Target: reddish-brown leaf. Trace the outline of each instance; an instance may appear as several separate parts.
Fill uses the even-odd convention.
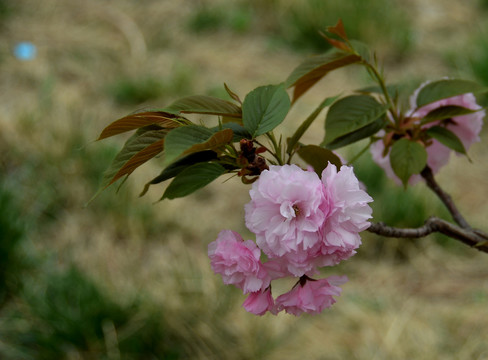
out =
[[[343,19],[339,19],[335,26],[331,26],[327,27],[327,31],[338,36],[342,39],[347,41],[348,39],[345,30],[342,20]]]
[[[345,43],[345,42],[333,39],[329,37],[325,34],[321,32],[320,31],[320,35],[332,46],[338,49],[342,50],[346,52],[351,52],[351,50],[350,46]]]
[[[288,87],[295,86],[292,103],[293,103],[316,83],[331,71],[357,62],[361,61],[361,57],[354,54],[348,54],[341,51],[333,50],[332,52],[312,58],[308,59],[294,70],[287,80],[286,83]]]
[[[148,111],[150,112],[145,112],[128,115],[115,121],[106,127],[101,133],[97,140],[99,140],[140,128],[152,124],[158,124],[167,129],[175,128],[180,126],[179,122],[175,121],[176,115],[158,111]]]
[[[225,82],[224,85],[226,91],[232,99],[233,99],[242,105],[242,101],[240,99],[238,95],[231,90],[230,89]]]
[[[216,150],[220,147],[231,142],[233,138],[233,131],[230,129],[224,129],[214,134],[208,141],[198,144],[194,145],[182,153],[182,155],[186,155],[206,150]]]
[[[163,109],[164,110],[174,114],[185,113],[190,113],[214,115],[240,118],[242,117],[242,113],[241,107],[231,102],[215,97],[203,95],[192,95],[177,100],[168,107]]]
[[[160,153],[164,150],[164,137],[146,147],[131,157],[119,170],[115,175],[107,186],[109,186],[119,179],[125,175],[129,175],[137,168],[146,162]]]

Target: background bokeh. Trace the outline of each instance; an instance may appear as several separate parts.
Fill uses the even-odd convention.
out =
[[[158,202],[166,185],[153,186],[143,198],[137,197],[145,182],[159,173],[162,159],[154,159],[134,173],[122,187],[113,186],[85,207],[97,190],[104,171],[122,145],[123,137],[94,142],[100,131],[111,122],[138,109],[163,106],[184,95],[201,94],[226,97],[223,82],[242,97],[257,86],[282,82],[306,56],[326,51],[327,45],[316,33],[342,18],[351,37],[365,41],[378,52],[388,80],[412,88],[428,79],[435,80],[445,76],[469,78],[488,85],[488,1],[476,0],[353,0],[272,0],[268,1],[182,0],[0,0],[0,359],[488,359],[488,256],[440,236],[416,240],[382,239],[367,233],[357,256],[324,274],[348,275],[349,279],[337,304],[319,316],[253,316],[240,308],[244,298],[239,290],[226,286],[211,272],[205,249],[224,227],[252,236],[244,227],[243,206],[248,200],[248,188],[237,180],[219,181],[185,199]],[[386,178],[366,154],[357,162],[356,172],[374,198],[374,219],[400,226],[418,226],[432,213],[449,218],[439,202],[420,184],[405,191]],[[474,226],[487,229],[488,199],[488,135],[485,127],[481,141],[470,149],[471,163],[458,156],[439,173],[439,180],[458,202],[463,213]],[[368,85],[367,75],[353,68],[333,73],[297,103],[281,128],[285,137],[325,97]],[[306,135],[306,141],[321,142],[324,126],[319,122]],[[35,53],[19,53],[16,46],[24,41],[35,45]],[[358,148],[341,153],[347,158]]]

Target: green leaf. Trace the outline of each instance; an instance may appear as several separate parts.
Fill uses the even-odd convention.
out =
[[[340,95],[326,98],[314,111],[300,126],[295,132],[292,137],[288,139],[287,146],[287,152],[289,155],[292,153],[295,146],[303,135],[307,130],[316,118],[324,108],[332,104]]]
[[[233,137],[232,142],[238,142],[242,139],[250,139],[252,138],[248,131],[241,125],[237,123],[233,122],[227,122],[229,123],[222,124],[221,128],[224,129],[231,129],[233,132]],[[216,131],[220,130],[220,127],[215,127],[211,130]]]
[[[174,162],[168,166],[156,177],[150,181],[145,185],[143,190],[139,196],[143,196],[148,190],[151,185],[159,184],[160,183],[176,176],[184,170],[189,167],[197,163],[206,162],[217,159],[217,154],[213,151],[207,150],[201,152],[193,153],[182,158]]]
[[[290,108],[290,100],[288,95],[285,90],[283,85],[269,85],[256,88],[248,94],[244,100],[242,109],[243,113],[243,124],[246,130],[250,133],[253,138],[266,133],[272,130],[284,120]]]
[[[426,124],[431,122],[444,120],[459,116],[471,114],[480,110],[474,110],[460,106],[449,105],[437,108],[436,108],[428,113],[421,121],[421,124]]]
[[[361,61],[361,57],[357,55],[334,49],[331,49],[325,54],[309,58],[294,69],[285,82],[285,87],[295,87],[292,101],[293,103],[309,89],[331,71]]]
[[[130,137],[132,138],[136,138],[134,137],[140,136],[149,131],[153,131],[162,130],[166,131],[167,134],[170,130],[166,129],[161,126],[157,124],[152,124],[150,125],[144,126],[142,127],[137,129],[135,133]]]
[[[231,129],[226,129],[219,131],[216,133],[210,129],[202,126],[192,125],[188,125],[172,130],[167,136],[165,140],[165,164],[169,164],[181,156],[206,150],[216,150],[220,147],[231,142],[233,137],[233,133]]]
[[[462,154],[467,155],[466,149],[460,139],[451,131],[444,127],[438,126],[433,126],[426,131],[429,136],[435,139],[447,147],[457,152]]]
[[[175,115],[159,111],[150,111],[148,112],[142,112],[128,115],[115,121],[106,127],[101,133],[97,140],[99,140],[123,133],[129,131],[153,124],[158,124],[161,128],[172,129],[181,126],[181,125],[176,119]]]
[[[453,79],[445,79],[429,83],[421,88],[417,96],[416,103],[418,108],[436,101],[468,93],[474,93],[474,94],[487,91],[487,88],[474,82],[465,80]]]
[[[362,94],[383,94],[383,90],[381,86],[377,85],[373,85],[365,87],[355,90],[355,92]],[[394,84],[395,85],[390,85],[386,86],[386,89],[390,97],[394,98],[397,94],[401,93],[402,86],[398,85]]]
[[[366,95],[352,95],[339,100],[332,105],[327,113],[325,127],[326,131],[324,143],[327,145],[337,139],[360,129],[374,122],[383,116],[388,109],[388,105],[383,105],[376,101],[373,97]]]
[[[327,166],[329,162],[335,165],[339,170],[342,165],[342,163],[339,157],[331,151],[315,145],[308,145],[300,148],[298,151],[299,156],[310,165],[313,167],[315,172],[321,177],[322,172]]]
[[[418,143],[405,138],[403,138],[393,144],[390,154],[390,163],[394,172],[401,180],[405,187],[407,186],[409,178],[414,174],[420,173],[425,168],[427,161],[427,153],[424,147]]]
[[[193,113],[215,115],[238,118],[242,117],[241,108],[237,105],[225,100],[209,96],[201,95],[193,95],[177,100],[168,107],[163,109],[162,110],[172,114],[187,113]]]
[[[329,149],[334,150],[361,140],[369,137],[375,134],[383,128],[389,123],[384,116],[371,123],[357,130],[345,135],[341,136],[337,138],[331,142],[326,144],[325,141],[320,146],[324,146]]]
[[[215,163],[199,163],[186,168],[177,175],[167,188],[163,195],[162,199],[169,198],[167,199],[172,199],[186,196],[207,185],[226,172],[224,167]]]

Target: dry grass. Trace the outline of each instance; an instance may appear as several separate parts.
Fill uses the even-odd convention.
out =
[[[210,270],[206,256],[206,246],[223,227],[246,233],[243,222],[243,204],[248,201],[246,190],[236,181],[213,185],[186,199],[153,204],[162,194],[162,187],[154,187],[140,200],[136,195],[146,180],[158,172],[157,160],[136,172],[118,197],[110,190],[87,208],[82,207],[95,191],[95,178],[108,163],[96,164],[105,152],[111,153],[122,142],[91,143],[101,129],[112,120],[133,111],[133,107],[116,104],[106,89],[120,78],[154,77],[170,81],[175,70],[191,74],[190,86],[193,93],[212,93],[225,82],[242,96],[258,85],[281,82],[302,58],[288,49],[272,47],[265,36],[219,32],[209,35],[195,35],[187,31],[185,20],[196,5],[195,1],[100,1],[25,0],[15,3],[13,16],[4,20],[0,43],[1,143],[10,181],[17,186],[27,213],[32,220],[41,219],[44,223],[33,227],[30,237],[37,250],[48,252],[59,266],[75,262],[122,302],[141,294],[152,304],[170,309],[167,320],[176,331],[193,343],[192,355],[202,359],[235,358],[294,359],[488,359],[488,264],[486,255],[454,246],[454,250],[442,248],[429,239],[422,240],[402,263],[386,253],[358,257],[333,270],[350,278],[338,303],[320,316],[295,318],[287,315],[255,317],[239,308],[243,298],[237,290],[225,288]],[[425,11],[419,11],[420,2],[411,2],[413,15],[417,17],[418,47],[421,55],[397,68],[391,64],[391,76],[399,80],[431,74],[444,77],[446,68],[434,56],[439,54],[440,24],[452,24],[448,29],[460,37],[469,35],[467,30],[452,30],[470,22],[472,11],[463,1],[449,1],[458,12],[438,1],[430,1]],[[483,143],[475,146],[471,154],[475,165],[458,158],[441,173],[440,179],[459,200],[460,207],[477,227],[486,227],[488,184],[486,130]],[[346,87],[351,88],[363,82],[339,72],[311,93],[294,109],[290,119],[309,112],[313,103]],[[11,54],[12,45],[21,40],[30,40],[38,46],[38,57],[30,62],[18,62]],[[140,106],[167,105],[176,96],[169,92]],[[307,135],[310,141],[321,141],[320,125]],[[293,129],[293,122],[288,119],[282,130]],[[229,333],[239,338],[239,343],[228,342]],[[365,247],[374,247],[375,239],[370,237]]]

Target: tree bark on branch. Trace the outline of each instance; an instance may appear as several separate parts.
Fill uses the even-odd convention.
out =
[[[436,217],[431,217],[425,221],[423,226],[416,228],[399,228],[388,226],[381,222],[371,224],[367,231],[386,237],[407,238],[419,238],[424,237],[434,232],[438,232],[457,240],[480,251],[488,253],[488,234],[476,229],[473,229],[460,213],[450,195],[443,190],[436,181],[430,168],[426,166],[420,175],[425,179],[427,185],[441,200],[447,208],[457,225]]]
[[[381,222],[371,224],[367,231],[386,237],[407,238],[419,238],[424,237],[435,232],[438,232],[460,241],[467,245],[480,251],[488,253],[488,238],[483,234],[471,229],[464,229],[445,220],[435,217],[430,217],[425,223],[424,225],[418,228],[399,228],[388,226]]]

